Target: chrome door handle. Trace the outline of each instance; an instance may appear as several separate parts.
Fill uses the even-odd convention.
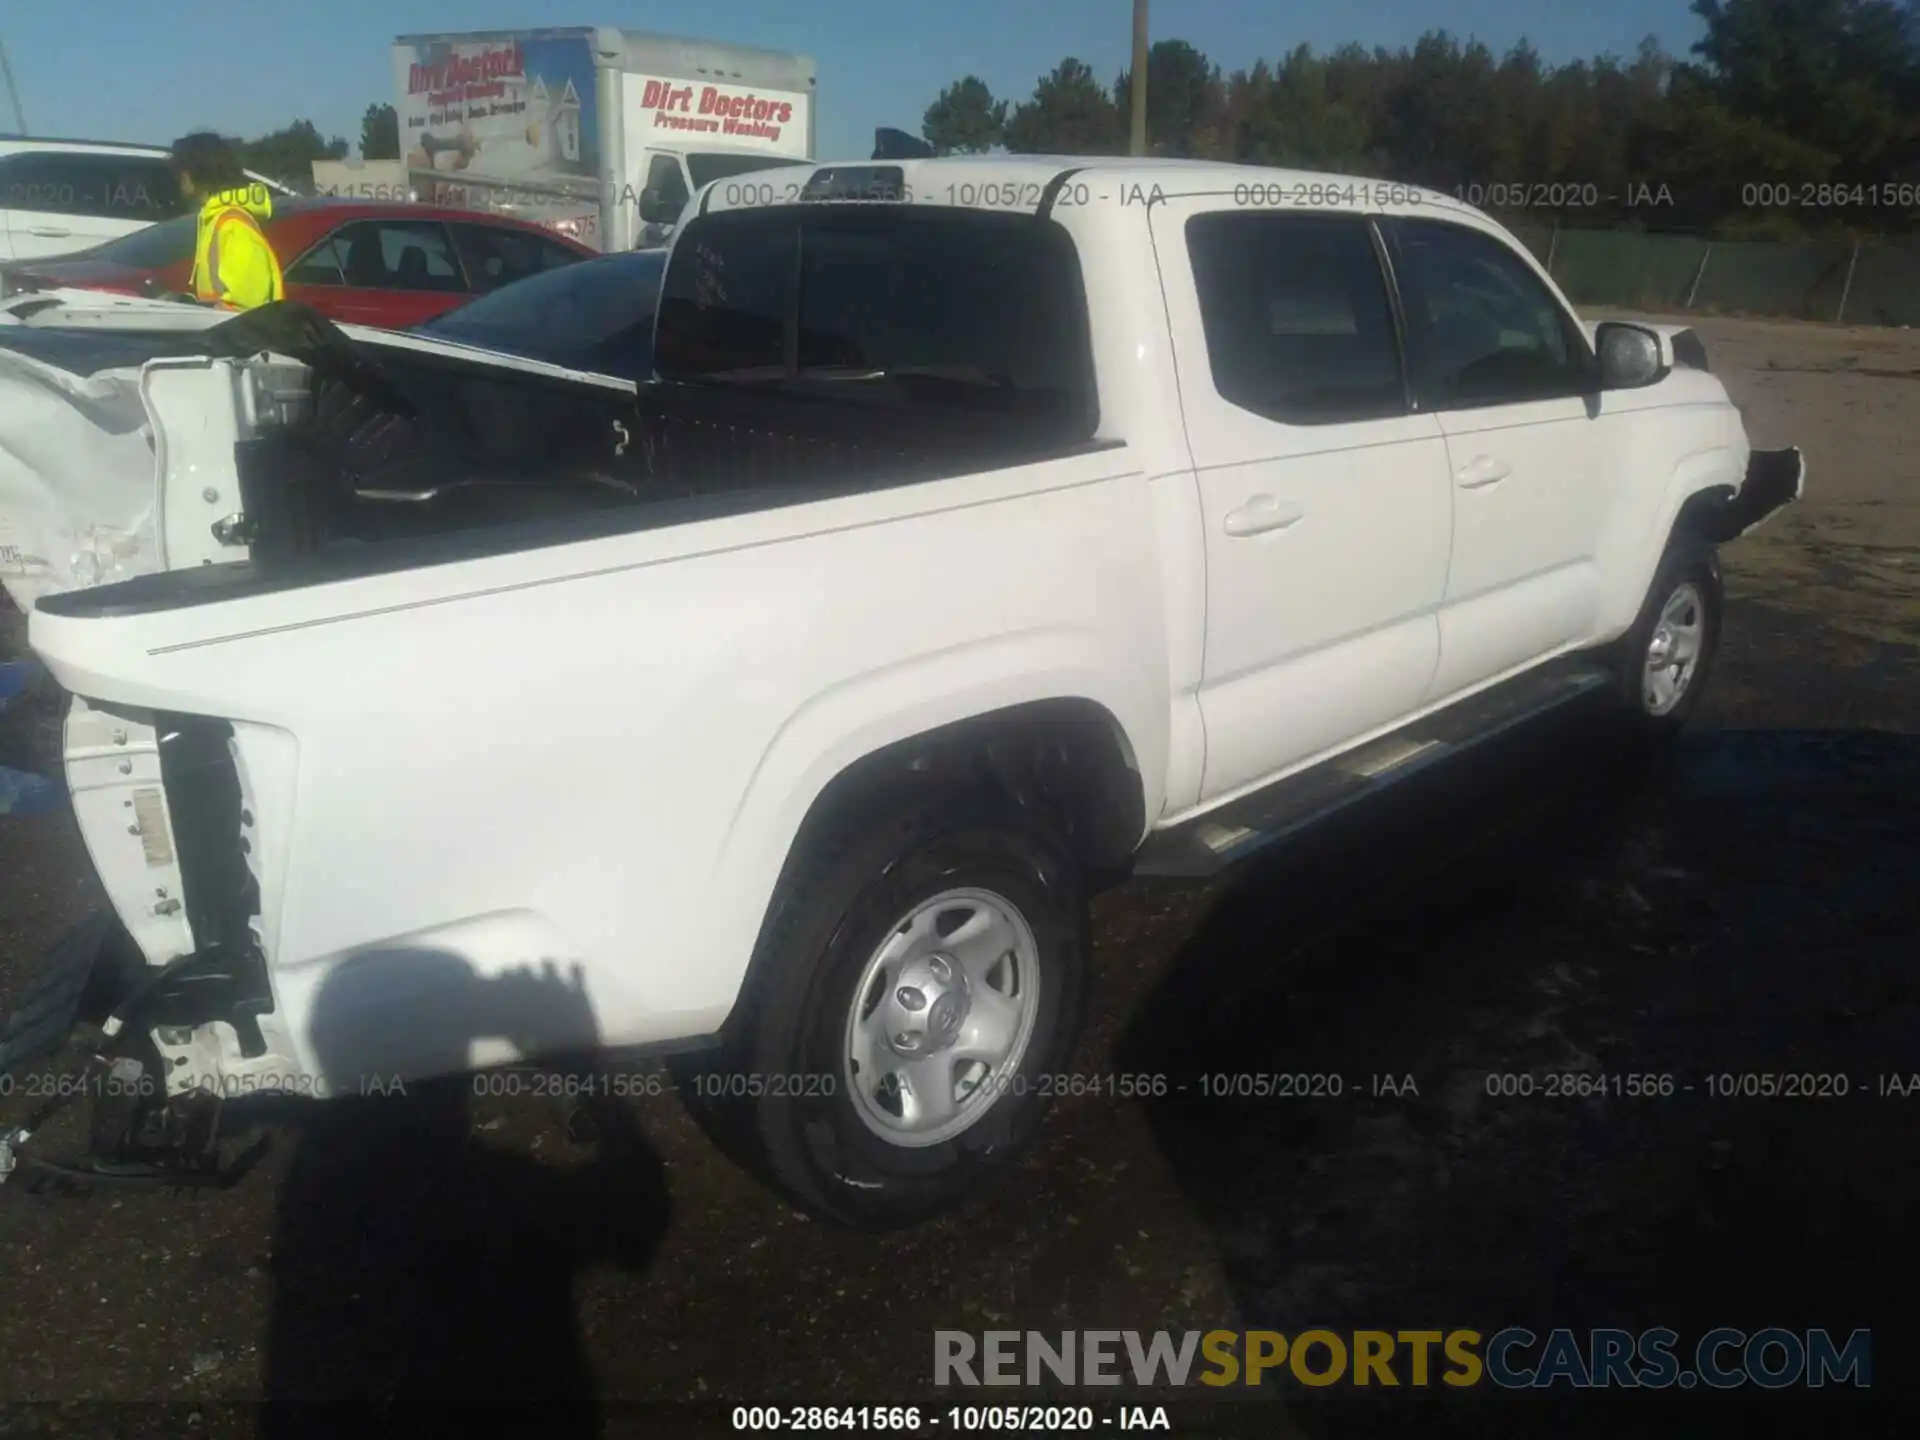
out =
[[[1246,537],[1290,527],[1303,518],[1304,510],[1298,505],[1282,504],[1269,494],[1256,495],[1245,505],[1228,513],[1224,518],[1224,529],[1229,536]]]
[[[1511,475],[1511,467],[1505,462],[1494,457],[1480,455],[1459,470],[1456,478],[1461,488],[1476,489],[1496,484]]]

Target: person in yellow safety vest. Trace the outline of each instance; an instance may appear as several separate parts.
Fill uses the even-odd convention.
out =
[[[228,143],[217,134],[202,132],[183,137],[172,146],[172,163],[183,197],[200,205],[190,289],[197,300],[235,310],[247,310],[284,299],[284,283],[280,265],[261,224],[273,215],[269,188],[248,178]]]

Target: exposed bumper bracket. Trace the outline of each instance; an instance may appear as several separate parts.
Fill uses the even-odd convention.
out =
[[[63,1087],[20,1126],[0,1134],[0,1186],[25,1171],[32,1189],[88,1190],[98,1184],[215,1187],[231,1186],[253,1168],[271,1143],[264,1137],[233,1159],[224,1158],[219,1122],[223,1102],[217,1095],[168,1095],[165,1075],[131,1055],[113,1056],[114,1050],[180,1002],[183,981],[195,1012],[208,1003],[206,993],[194,994],[196,979],[210,980],[215,991],[232,969],[231,957],[217,948],[195,952],[158,968],[147,965],[112,912],[100,913],[70,932],[47,955],[40,978],[0,1029],[0,1075],[58,1055],[80,1023],[103,1023],[105,1042],[73,1084]],[[70,1160],[51,1160],[24,1151],[55,1114],[83,1096],[92,1108],[90,1152]]]
[[[1751,452],[1746,476],[1739,491],[1722,490],[1715,504],[1705,508],[1700,518],[1702,528],[1710,542],[1721,545],[1757,529],[1785,506],[1802,498],[1806,471],[1805,455],[1797,446],[1781,450]]]

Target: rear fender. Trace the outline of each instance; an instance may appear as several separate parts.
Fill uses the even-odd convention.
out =
[[[1169,699],[1151,694],[1147,671],[1110,650],[1110,638],[1086,632],[1035,632],[927,657],[863,677],[815,698],[783,725],[742,791],[713,878],[714,893],[763,897],[751,925],[712,947],[712,954],[740,957],[742,969],[796,840],[817,803],[837,778],[872,754],[937,730],[1015,707],[1057,700],[1087,701],[1112,717],[1143,789],[1141,816],[1159,814],[1167,768]]]

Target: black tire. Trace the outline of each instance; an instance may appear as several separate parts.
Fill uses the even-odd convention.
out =
[[[1665,741],[1678,733],[1698,703],[1709,675],[1720,637],[1724,595],[1719,568],[1712,552],[1676,544],[1663,556],[1634,625],[1613,647],[1611,655],[1620,707],[1635,737],[1648,742]],[[1682,594],[1690,589],[1698,628],[1698,647],[1682,682],[1677,700],[1663,706],[1650,691],[1647,669],[1656,637],[1671,603],[1686,604]]]
[[[925,802],[804,855],[784,881],[752,972],[755,978],[728,1025],[719,1050],[670,1062],[690,1111],[723,1150],[810,1215],[861,1230],[884,1230],[922,1222],[975,1194],[1032,1139],[1046,1108],[1043,1077],[1063,1071],[1077,1038],[1085,990],[1086,904],[1083,880],[1055,837],[1032,824],[972,799]],[[950,1139],[923,1148],[894,1145],[873,1131],[849,1092],[844,1045],[855,985],[883,939],[923,902],[960,887],[988,891],[1013,906],[1033,937],[1038,985],[1033,1025],[1023,1054],[981,1099],[979,1117]]]

